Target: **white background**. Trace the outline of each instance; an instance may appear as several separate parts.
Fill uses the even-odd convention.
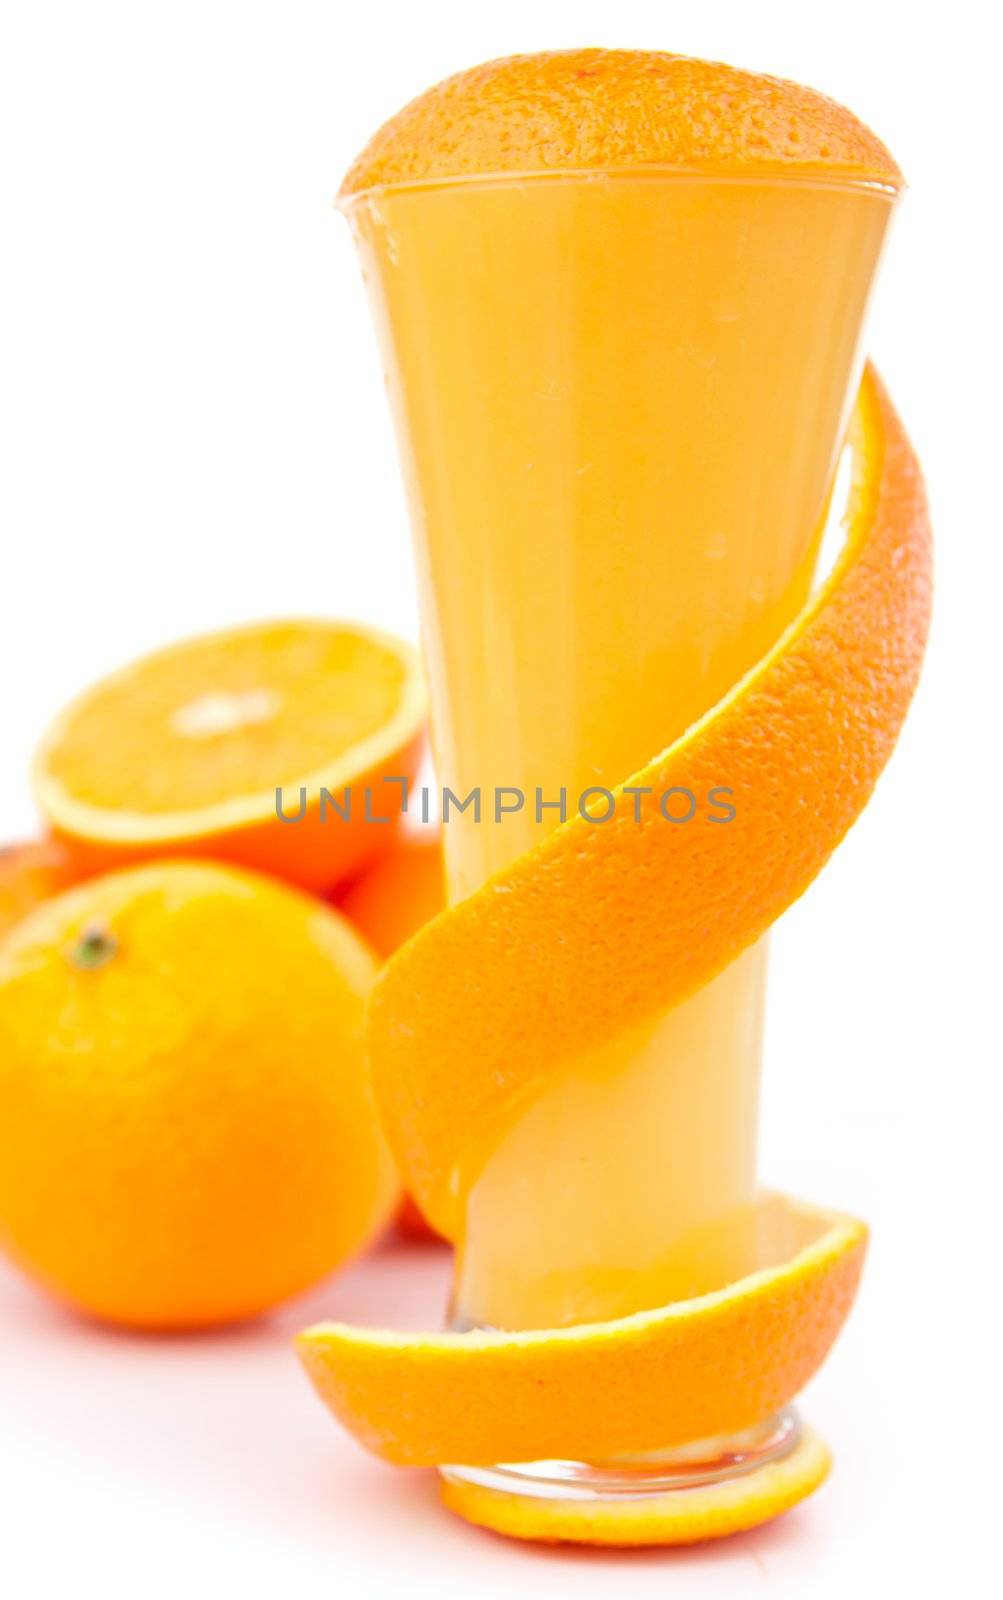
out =
[[[46,719],[87,680],[161,641],[242,618],[319,611],[364,617],[413,633],[416,616],[405,524],[379,370],[347,229],[329,206],[342,172],[377,123],[433,80],[480,59],[517,50],[593,43],[671,48],[802,79],[845,101],[880,131],[910,178],[871,324],[870,344],[926,462],[939,545],[939,606],[925,681],[894,763],[849,843],[775,935],[762,1167],[770,1182],[870,1218],[875,1244],[856,1314],[804,1408],[837,1451],[836,1475],[818,1497],[774,1527],[697,1553],[606,1556],[522,1549],[474,1532],[437,1511],[430,1477],[396,1474],[362,1455],[313,1400],[289,1353],[288,1333],[320,1312],[368,1319],[437,1317],[446,1262],[412,1255],[371,1260],[264,1328],[200,1341],[137,1341],[82,1327],[0,1271],[0,1581],[11,1595],[338,1594],[533,1595],[846,1596],[929,1579],[987,1594],[998,1580],[999,1334],[988,1313],[999,1264],[999,717],[989,700],[1000,636],[998,117],[997,57],[979,31],[990,11],[972,4],[641,3],[376,4],[12,0],[0,22],[0,278],[0,686],[0,837],[21,836],[35,826],[25,764]]]

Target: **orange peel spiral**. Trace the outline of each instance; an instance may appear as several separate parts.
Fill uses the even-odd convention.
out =
[[[929,623],[931,582],[930,534],[922,476],[908,438],[876,373],[866,370],[849,433],[854,467],[845,545],[832,574],[767,655],[722,701],[622,787],[653,791],[639,800],[640,822],[625,801],[601,829],[576,816],[418,933],[385,967],[369,1003],[370,1054],[377,1095],[405,1181],[436,1228],[456,1238],[465,1190],[482,1159],[521,1105],[580,1052],[609,1040],[682,1000],[718,974],[806,890],[864,807],[894,746],[917,681]],[[700,794],[721,781],[726,773],[736,817],[726,828],[666,829],[656,797],[675,786]]]

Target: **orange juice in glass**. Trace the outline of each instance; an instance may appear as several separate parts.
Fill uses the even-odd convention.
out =
[[[577,809],[601,826],[611,792],[716,702],[774,643],[808,597],[837,458],[860,368],[862,325],[895,191],[869,173],[725,152],[664,161],[647,154],[597,165],[593,128],[585,159],[570,137],[556,162],[509,171],[520,155],[473,101],[433,171],[389,165],[389,181],[356,182],[346,200],[375,309],[411,505],[439,782],[462,802],[476,790],[481,814],[446,803],[444,834],[451,897],[463,897]],[[453,1325],[530,1329],[603,1321],[719,1288],[771,1257],[771,1211],[757,1194],[757,1115],[767,950],[763,938],[697,994],[635,1031],[563,1067],[464,1178],[465,1221],[457,1252]],[[667,797],[665,827],[728,827],[728,773],[711,793]],[[788,1447],[795,1423],[767,1417],[747,1449],[765,1455]],[[673,1451],[654,1470],[675,1471],[686,1456]]]

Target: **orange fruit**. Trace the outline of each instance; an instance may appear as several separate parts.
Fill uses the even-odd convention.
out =
[[[10,845],[0,849],[0,939],[37,906],[79,881],[79,872],[75,870],[70,852],[55,840],[40,839]]]
[[[396,1219],[396,1226],[403,1237],[419,1244],[442,1243],[442,1237],[431,1225],[424,1216],[417,1204],[406,1191],[402,1196]]]
[[[402,779],[413,780],[421,751],[426,702],[416,652],[402,641],[372,628],[322,620],[261,623],[182,642],[144,658],[93,687],[62,713],[44,739],[35,762],[36,791],[45,817],[83,871],[94,872],[169,854],[223,859],[277,874],[311,889],[322,890],[356,872],[389,845],[401,804]]]
[[[761,1270],[705,1295],[610,1322],[531,1332],[403,1333],[324,1323],[306,1330],[296,1342],[301,1359],[320,1397],[363,1445],[383,1458],[400,1465],[483,1464],[553,1459],[598,1461],[730,1434],[761,1420],[785,1405],[818,1369],[846,1318],[859,1280],[867,1239],[862,1223],[774,1195],[762,1201],[764,1248]]]
[[[431,830],[401,832],[389,850],[358,879],[335,895],[335,904],[358,927],[373,948],[384,958],[391,954],[445,906],[445,883],[441,836]],[[404,1194],[396,1222],[403,1236],[419,1242],[437,1241],[441,1237],[433,1230],[410,1195]]]
[[[440,836],[431,830],[399,832],[391,847],[357,879],[336,893],[334,902],[362,933],[372,947],[383,957],[389,957],[416,932],[442,910],[445,904],[444,864]]]
[[[140,1329],[195,1329],[255,1315],[304,1290],[361,1248],[391,1214],[399,1190],[375,1116],[362,1055],[363,1012],[376,963],[361,939],[337,913],[273,880],[211,863],[163,862],[104,876],[49,901],[23,920],[0,947],[0,1244],[26,1271],[60,1297],[93,1315]]]
[[[537,1087],[587,1049],[613,1039],[697,990],[755,940],[806,889],[863,808],[894,745],[917,681],[928,626],[930,595],[930,531],[918,463],[882,385],[870,370],[862,383],[852,428],[855,474],[845,549],[831,575],[769,653],[720,703],[624,786],[645,791],[638,826],[631,806],[618,805],[612,821],[599,830],[576,816],[414,936],[384,968],[370,999],[369,1040],[376,1092],[405,1182],[434,1227],[455,1239],[466,1193],[484,1156]],[[657,796],[674,787],[703,794],[726,772],[736,816],[728,828],[666,829],[658,819]]]
[[[590,169],[631,169],[647,165],[706,169],[798,171],[899,185],[902,175],[884,144],[847,109],[803,85],[667,52],[585,48],[496,59],[446,79],[404,107],[377,132],[350,169],[340,190],[343,198],[383,185],[507,173],[529,174]]]

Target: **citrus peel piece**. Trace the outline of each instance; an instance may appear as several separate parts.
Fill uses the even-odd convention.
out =
[[[804,892],[858,816],[893,748],[918,678],[930,613],[930,536],[919,464],[881,382],[870,367],[864,374],[849,433],[854,469],[844,549],[832,573],[768,654],[704,717],[623,786],[611,821],[601,827],[576,816],[420,931],[387,963],[369,1006],[369,1041],[375,1088],[405,1181],[431,1222],[448,1237],[458,1237],[466,1192],[487,1152],[538,1088],[582,1054],[659,1014],[712,979]],[[736,817],[726,826],[670,827],[659,810],[659,796],[676,787],[698,794],[728,786]]]
[[[296,1341],[300,1358],[319,1396],[361,1444],[390,1463],[413,1466],[531,1461],[556,1457],[586,1461],[667,1448],[748,1428],[787,1404],[818,1368],[839,1332],[857,1290],[868,1232],[857,1220],[787,1200],[793,1221],[815,1235],[786,1261],[764,1268],[712,1293],[614,1321],[531,1332],[404,1333],[331,1323],[308,1328]]]
[[[811,1429],[804,1427],[791,1454],[729,1480],[633,1498],[576,1500],[530,1496],[496,1489],[445,1474],[440,1493],[444,1504],[467,1521],[511,1538],[549,1543],[563,1542],[618,1547],[691,1544],[748,1530],[778,1516],[812,1493],[828,1476],[832,1459],[826,1446]]]

